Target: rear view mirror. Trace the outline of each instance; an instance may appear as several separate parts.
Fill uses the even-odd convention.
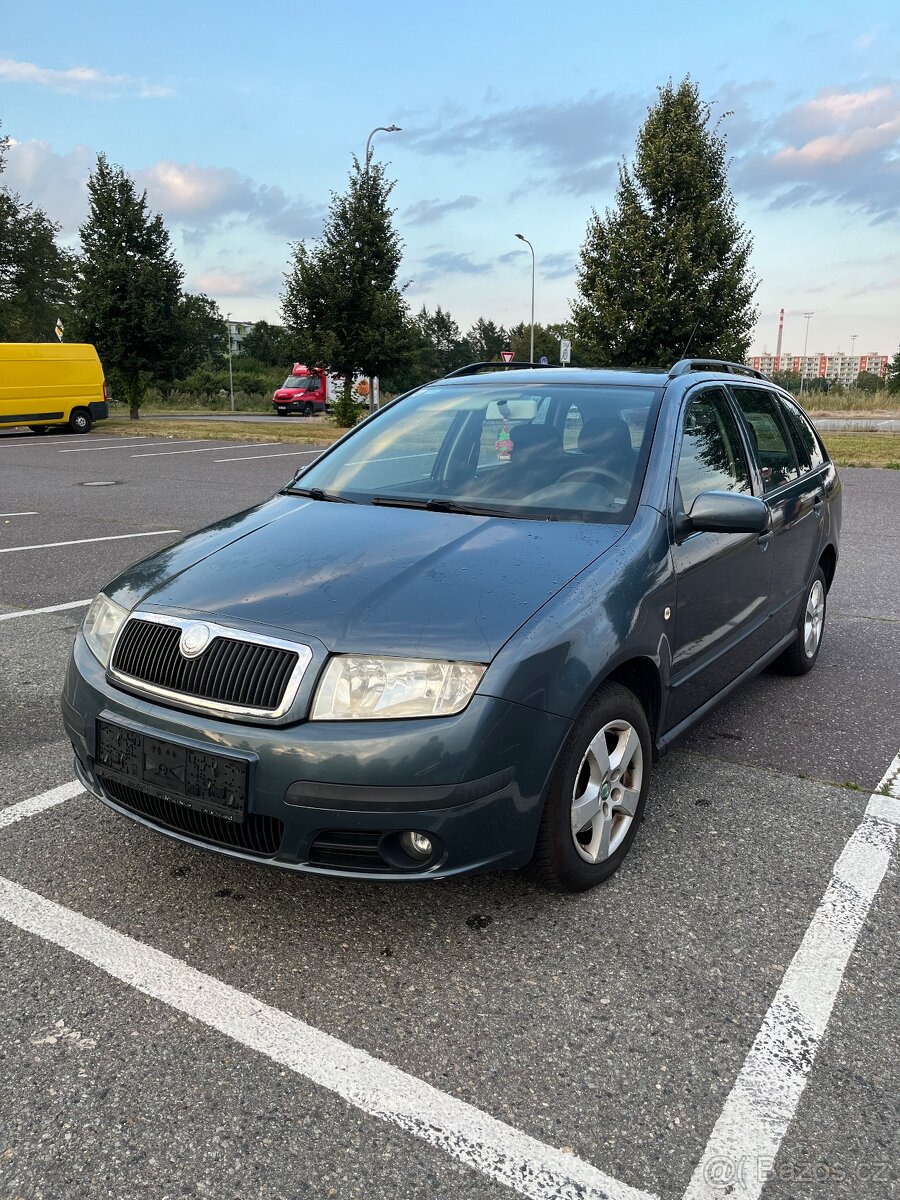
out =
[[[765,503],[757,497],[726,491],[708,491],[697,495],[688,514],[680,513],[676,519],[676,535],[681,539],[694,532],[736,533],[744,532],[761,534],[767,530],[769,523],[769,512]]]
[[[493,402],[488,405],[485,415],[485,421],[533,421],[537,413],[537,401],[530,398],[517,398],[498,402]]]

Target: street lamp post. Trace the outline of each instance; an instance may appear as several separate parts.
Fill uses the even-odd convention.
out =
[[[392,133],[401,131],[401,128],[393,124],[386,127],[377,127],[371,131],[367,139],[364,163],[367,171],[371,150],[371,142],[375,133],[382,131]]]
[[[534,312],[535,290],[535,255],[533,246],[525,236],[518,232],[515,237],[528,245],[531,251],[532,259],[532,275],[531,298],[531,325],[530,348],[530,362],[534,363]]]
[[[804,342],[804,350],[801,375],[800,393],[802,394],[804,390],[804,386],[806,375],[806,362],[808,341],[809,325],[811,317],[816,314],[813,312],[804,312],[803,315],[806,321],[806,326]]]
[[[233,414],[235,409],[234,400],[232,357],[232,340],[230,318],[230,312],[226,314],[226,329],[228,356],[229,376],[230,407]]]

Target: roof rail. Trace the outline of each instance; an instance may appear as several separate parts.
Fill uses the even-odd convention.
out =
[[[452,378],[473,375],[488,371],[516,369],[552,369],[558,364],[546,364],[522,361],[518,362],[512,361],[508,363],[491,361],[489,362],[477,362],[455,369],[441,378]]]
[[[716,371],[741,375],[766,380],[767,376],[760,371],[744,364],[730,362],[725,360],[707,359],[683,359],[675,363],[668,373],[670,378],[694,371]]]

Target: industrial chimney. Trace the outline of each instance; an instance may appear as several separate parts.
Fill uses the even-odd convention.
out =
[[[778,330],[777,342],[776,346],[775,357],[780,360],[782,348],[782,343],[784,320],[784,308],[781,308],[780,312]]]

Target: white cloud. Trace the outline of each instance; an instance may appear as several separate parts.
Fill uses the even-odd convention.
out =
[[[22,141],[10,139],[6,168],[0,182],[19,193],[24,201],[33,203],[44,210],[62,226],[64,234],[73,234],[86,217],[88,210],[86,185],[89,174],[96,162],[96,154],[87,147],[80,144],[64,155],[54,152],[48,142],[38,140]]]
[[[293,239],[300,239],[318,234],[321,225],[322,211],[320,207],[289,196],[276,184],[260,184],[231,168],[202,166],[197,164],[160,161],[147,168],[134,172],[136,183],[147,190],[150,205],[172,220],[183,223],[195,234],[201,234],[222,219],[232,217],[259,224],[269,232]]]
[[[113,97],[130,93],[142,98],[157,98],[172,95],[172,88],[133,78],[126,74],[108,74],[91,67],[79,66],[62,70],[51,68],[41,67],[33,63],[8,59],[0,59],[0,81],[44,87],[67,94],[85,94],[103,97]]]
[[[876,221],[885,220],[900,211],[900,86],[893,84],[859,90],[843,87],[824,88],[811,100],[787,110],[767,131],[767,149],[747,156],[738,168],[738,181],[747,191],[769,195],[774,206],[786,207],[835,201],[869,215]]]
[[[321,209],[284,192],[278,185],[261,184],[228,167],[207,167],[192,163],[162,161],[131,172],[139,188],[146,188],[151,209],[161,212],[168,223],[180,226],[185,242],[200,243],[213,229],[228,221],[253,226],[281,237],[293,239],[317,235],[321,226]],[[23,199],[39,205],[71,235],[84,220],[88,212],[86,181],[96,162],[96,154],[86,146],[78,146],[66,154],[57,154],[47,142],[36,140],[22,142],[11,139],[3,182],[21,195]]]
[[[204,292],[218,298],[261,298],[270,299],[280,291],[283,281],[281,276],[263,271],[248,271],[213,270],[194,272],[187,281],[190,291]]]

